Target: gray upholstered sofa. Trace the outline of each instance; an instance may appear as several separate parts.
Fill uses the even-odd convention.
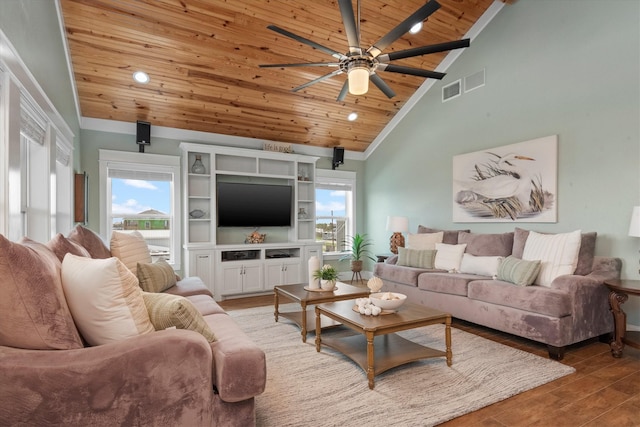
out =
[[[382,279],[384,284],[383,290],[407,294],[410,301],[451,313],[453,317],[547,344],[550,357],[562,360],[566,346],[595,337],[608,337],[613,330],[613,322],[608,303],[608,290],[603,284],[604,280],[619,277],[621,268],[621,259],[594,256],[596,233],[583,233],[581,241],[577,267],[573,274],[559,276],[548,286],[519,286],[493,277],[397,265],[398,256],[394,255],[382,263],[377,263],[374,268],[374,275]],[[521,259],[529,231],[517,228],[513,232],[498,234],[475,234],[467,231],[445,231],[443,243],[454,244],[467,243],[466,252],[476,256],[513,256]],[[439,231],[420,226],[418,232],[434,232]]]
[[[121,425],[187,426],[255,426],[255,397],[264,391],[266,380],[266,365],[264,352],[251,341],[241,328],[214,300],[211,293],[199,278],[191,277],[179,281],[165,292],[186,297],[198,310],[215,335],[216,340],[210,343],[201,333],[185,329],[164,329],[101,345],[89,346],[77,329],[66,302],[60,279],[61,262],[45,245],[31,241],[11,242],[0,235],[0,425],[34,425],[104,426]]]

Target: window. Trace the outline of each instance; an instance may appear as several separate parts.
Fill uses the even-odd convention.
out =
[[[179,157],[160,155],[100,150],[100,190],[101,234],[106,237],[110,236],[113,230],[128,232],[138,231],[143,235],[149,247],[153,259],[164,258],[176,269],[180,269],[180,244],[181,240],[180,225],[180,209],[178,193],[180,186]]]
[[[317,169],[316,174],[316,241],[322,243],[325,257],[339,254],[345,251],[345,240],[354,234],[355,228],[355,202],[356,172]]]

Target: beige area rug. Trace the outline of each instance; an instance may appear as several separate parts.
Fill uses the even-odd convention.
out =
[[[309,334],[307,343],[302,343],[299,328],[282,316],[277,324],[274,320],[273,307],[260,307],[229,312],[248,335],[265,351],[267,359],[267,386],[265,392],[256,398],[257,426],[361,426],[365,425],[404,426],[432,426],[476,410],[569,374],[576,370],[558,362],[537,356],[452,328],[453,365],[448,368],[444,358],[427,359],[394,368],[376,377],[374,390],[369,389],[365,372],[347,357],[326,347],[316,352],[314,334]],[[436,349],[444,350],[444,325],[433,325],[399,333],[404,337]],[[346,328],[338,328],[326,333],[351,334]],[[280,305],[280,311],[295,310],[293,305]]]

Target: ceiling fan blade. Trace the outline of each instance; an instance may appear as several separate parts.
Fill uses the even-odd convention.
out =
[[[382,54],[377,57],[380,62],[386,62],[393,60],[407,58],[429,54],[447,51],[462,48],[470,47],[470,39],[463,39],[461,40],[448,42],[420,47],[397,51],[386,54]]]
[[[344,101],[345,98],[348,92],[348,79],[346,79],[340,92],[337,98],[337,101],[340,102]]]
[[[352,0],[340,0],[338,1],[345,30],[349,46],[350,53],[361,54],[362,50],[360,46],[360,40],[356,25],[356,20],[352,5]]]
[[[316,49],[324,52],[338,59],[342,59],[345,58],[345,55],[305,38],[297,35],[274,25],[268,25],[267,28],[278,33],[302,43],[306,44]]]
[[[390,64],[383,63],[378,65],[377,70],[406,74],[411,75],[436,79],[440,80],[447,74],[428,70],[424,70],[410,67],[394,65]]]
[[[332,77],[342,73],[342,70],[338,69],[330,73],[317,78],[297,87],[292,89],[293,93],[298,91],[314,84]]]
[[[394,91],[388,86],[386,82],[376,74],[375,73],[370,75],[370,81],[374,83],[388,98],[392,98],[396,95]]]
[[[410,30],[412,26],[419,22],[423,21],[438,9],[441,5],[435,0],[431,0],[420,8],[370,47],[367,51],[374,57],[380,55],[383,50]]]
[[[261,68],[273,68],[294,67],[338,67],[341,65],[338,63],[288,63],[286,64],[262,64],[258,66]]]

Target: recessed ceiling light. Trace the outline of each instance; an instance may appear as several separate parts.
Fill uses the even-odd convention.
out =
[[[418,22],[418,23],[411,27],[410,31],[409,29],[410,34],[415,34],[419,32],[422,28],[423,24],[422,22]]]
[[[137,71],[133,73],[133,77],[136,82],[144,84],[148,83],[150,79],[148,74],[142,71]]]
[[[349,114],[347,118],[348,118],[349,121],[353,121],[357,119],[358,118],[358,114],[355,112],[353,112]]]

